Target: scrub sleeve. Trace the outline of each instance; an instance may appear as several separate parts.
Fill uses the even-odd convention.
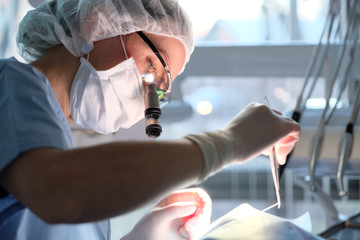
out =
[[[0,172],[20,154],[32,149],[43,148],[72,149],[74,146],[69,125],[55,96],[47,79],[41,72],[29,65],[21,63],[14,58],[0,60],[0,168]],[[110,224],[108,220],[99,222],[80,224],[60,224],[50,225],[44,222],[35,215],[28,209],[16,200],[11,194],[0,199],[0,239],[23,240],[37,239],[38,240],[58,240],[62,239],[71,240],[103,240],[110,239]]]

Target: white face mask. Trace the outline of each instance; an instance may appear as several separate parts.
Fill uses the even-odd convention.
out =
[[[144,113],[145,107],[143,85],[140,73],[137,68],[133,58],[129,58],[109,70],[101,71],[97,71],[85,58],[81,57],[81,64],[75,77],[72,86],[70,94],[70,111],[73,121],[85,128],[92,129],[100,133],[106,134],[115,132],[120,128],[129,128],[144,117]]]

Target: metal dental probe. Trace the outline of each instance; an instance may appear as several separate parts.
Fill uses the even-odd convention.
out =
[[[276,203],[260,211],[265,212],[269,210],[278,205],[278,203]]]
[[[279,175],[278,171],[279,165],[276,156],[275,147],[273,146],[269,155],[270,163],[271,167],[271,171],[273,179],[275,190],[277,202],[277,205],[279,209],[281,205],[280,191],[279,180]],[[270,109],[270,106],[267,98],[265,94],[264,99],[264,104],[268,106]],[[265,211],[269,209],[266,209],[262,211]]]
[[[276,158],[275,147],[273,147],[270,154],[269,159],[270,157],[271,170],[274,183],[275,191],[277,200],[278,208],[280,208],[281,204],[280,191],[279,180],[279,176],[278,171],[279,165]]]

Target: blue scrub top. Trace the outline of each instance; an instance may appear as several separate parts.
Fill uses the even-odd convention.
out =
[[[74,146],[70,128],[67,121],[47,79],[42,73],[35,68],[29,65],[21,63],[14,58],[0,60],[0,172],[20,154],[29,150],[41,147],[63,149],[72,149]],[[110,224],[109,220],[99,222],[80,224],[61,224],[49,225],[36,216],[28,209],[21,204],[11,195],[4,198],[0,198],[0,240],[11,240],[103,240],[110,239]]]

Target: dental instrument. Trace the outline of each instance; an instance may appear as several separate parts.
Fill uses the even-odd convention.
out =
[[[278,203],[276,203],[260,211],[265,212],[269,210],[278,205]]]
[[[325,124],[326,117],[330,104],[330,98],[331,98],[335,82],[338,77],[341,67],[344,61],[345,54],[349,39],[352,34],[353,28],[355,24],[355,19],[359,16],[355,12],[350,15],[353,16],[350,21],[351,21],[346,31],[344,42],[340,51],[340,56],[338,59],[335,72],[332,78],[331,77],[329,88],[326,97],[326,103],[321,116],[316,133],[315,134],[311,146],[310,163],[309,161],[310,189],[312,191],[316,191],[315,178],[315,172],[316,168],[320,155],[323,143]],[[354,1],[351,11],[356,11],[358,3],[358,1]]]
[[[154,80],[154,76],[150,73],[147,73],[142,75],[145,91],[145,119],[146,127],[145,131],[147,135],[151,138],[155,138],[160,136],[162,132],[162,128],[159,122],[159,119],[161,114],[161,110],[159,104],[159,98],[158,93],[156,89],[156,85]]]
[[[352,111],[350,119],[347,125],[342,137],[341,142],[339,149],[339,158],[336,181],[338,189],[338,193],[340,197],[343,197],[347,195],[347,193],[345,190],[343,183],[343,179],[347,163],[348,163],[351,155],[354,140],[353,127],[357,120],[357,118],[360,108],[360,83],[358,83],[355,100],[354,102]]]
[[[332,0],[330,6],[323,30],[321,34],[319,42],[314,49],[305,73],[305,80],[297,101],[296,106],[292,115],[292,119],[296,121],[296,122],[300,122],[302,113],[305,109],[305,104],[307,100],[310,96],[314,87],[323,68],[330,44],[330,39],[333,31],[333,27],[335,19],[339,16],[340,12],[340,0]],[[308,85],[310,81],[310,78],[313,73],[315,65],[317,65],[317,62],[320,62],[320,66],[319,66],[315,76],[312,79],[312,83],[308,94],[305,99],[303,97]],[[285,164],[280,166],[279,171],[279,175],[281,179],[283,172],[289,161],[293,152],[292,150],[288,155]],[[326,46],[322,46],[322,42],[325,35],[327,32],[326,42]],[[318,59],[319,54],[322,47],[325,48],[320,58]],[[333,36],[336,37],[336,32]]]
[[[327,36],[325,48],[323,52],[322,57],[319,62],[320,66],[318,68],[316,73],[313,78],[311,86],[310,85],[308,93],[304,99],[303,104],[298,106],[301,108],[300,112],[302,113],[305,111],[307,99],[308,100],[312,94],[318,81],[320,75],[323,70],[325,64],[327,55],[328,57],[328,52],[330,48],[330,45],[332,45],[334,45],[335,39],[333,39],[333,43],[331,44],[329,43],[331,42],[330,38],[333,30],[333,24],[335,20],[335,16],[334,14],[332,18]],[[340,24],[340,21],[338,21],[338,28]],[[335,32],[334,38],[336,38],[336,34],[337,35]]]
[[[277,201],[277,205],[279,209],[281,205],[280,191],[279,180],[279,173],[278,168],[279,170],[279,164],[276,157],[275,147],[273,146],[270,152],[269,156],[271,168],[272,177],[273,179],[276,196]],[[270,108],[270,106],[267,98],[265,94],[264,99],[264,104]]]
[[[282,207],[281,206],[280,190],[279,181],[279,176],[278,171],[279,165],[276,158],[275,147],[273,147],[269,156],[270,160],[271,168],[272,175],[275,189],[276,196],[278,208]]]
[[[340,0],[332,0],[327,17],[324,28],[320,37],[320,40],[318,44],[314,49],[313,54],[309,63],[306,70],[305,76],[305,80],[297,101],[295,109],[293,115],[293,119],[298,122],[300,121],[302,112],[303,112],[305,104],[310,94],[308,94],[308,97],[303,100],[304,93],[306,88],[309,83],[311,75],[313,74],[314,68],[317,62],[323,63],[328,51],[330,40],[331,35],[333,30],[333,24],[336,18],[340,13]],[[322,43],[322,39],[327,31],[327,35],[325,49],[319,61],[318,58],[320,50],[323,46]],[[323,66],[322,63],[318,69],[318,72],[313,79],[313,81],[315,84],[318,78]],[[312,91],[314,84],[310,87],[310,91]]]
[[[347,85],[350,81],[349,76],[349,74],[352,70],[354,66],[356,54],[358,43],[359,34],[360,20],[359,21],[360,15],[359,15],[360,11],[359,8],[356,14],[358,14],[358,16],[355,16],[355,21],[354,25],[355,33],[353,33],[353,41],[349,55],[349,58],[347,66],[346,65],[345,75],[340,85],[340,89],[334,106],[332,108],[325,122],[327,124],[331,119],[341,98],[343,93],[345,90]],[[358,7],[360,7],[358,3]]]

